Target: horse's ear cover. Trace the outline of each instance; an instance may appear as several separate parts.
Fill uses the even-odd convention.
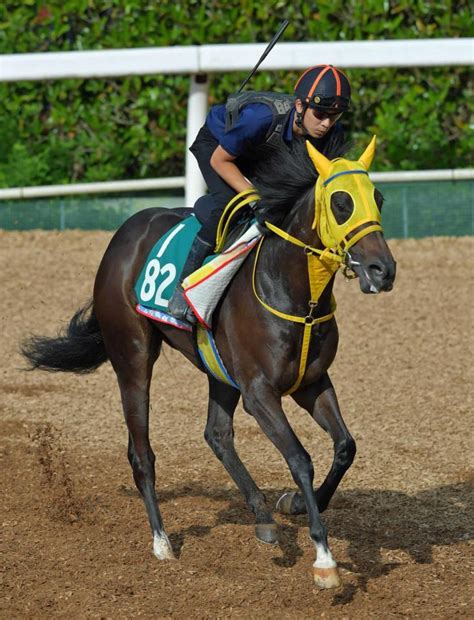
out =
[[[330,170],[332,165],[330,160],[321,153],[306,139],[306,145],[308,153],[316,169],[324,181],[330,176]]]
[[[371,141],[362,155],[358,160],[363,166],[367,170],[369,170],[373,160],[375,154],[376,140],[376,135],[374,135]]]

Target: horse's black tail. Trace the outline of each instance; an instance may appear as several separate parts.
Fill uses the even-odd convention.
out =
[[[91,301],[86,306],[77,311],[66,328],[58,333],[57,337],[53,338],[33,336],[22,343],[21,351],[30,363],[30,369],[40,369],[55,372],[62,371],[66,372],[83,373],[92,372],[108,359],[99,325]]]

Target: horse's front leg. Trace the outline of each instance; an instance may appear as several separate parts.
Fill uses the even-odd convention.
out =
[[[313,489],[314,468],[311,459],[296,436],[287,419],[281,406],[281,398],[266,384],[259,384],[254,380],[250,391],[243,392],[243,403],[246,410],[253,415],[265,433],[285,458],[293,478],[300,490],[305,501],[309,518],[310,536],[314,543],[316,550],[316,560],[313,565],[314,581],[319,588],[332,588],[340,585],[340,580],[335,562],[329,548],[326,529],[321,519]]]
[[[298,405],[307,410],[315,420],[332,438],[334,445],[334,456],[331,468],[320,488],[315,492],[316,499],[320,513],[326,509],[342,478],[353,462],[356,452],[356,445],[345,424],[340,411],[335,391],[327,373],[318,382],[300,389],[292,395]],[[282,496],[277,504],[277,510],[285,514],[301,514],[305,512],[305,503],[301,493],[291,492]]]
[[[205,433],[205,439],[232,478],[244,497],[247,504],[256,516],[256,536],[260,541],[271,544],[277,543],[277,526],[274,521],[271,513],[266,505],[265,496],[257,486],[236,452],[234,442],[233,417],[240,395],[239,391],[208,376],[209,382],[209,394],[208,417]]]

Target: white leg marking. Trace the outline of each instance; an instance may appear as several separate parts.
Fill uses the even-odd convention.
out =
[[[159,560],[174,559],[174,556],[170,542],[166,534],[163,532],[161,536],[154,532],[153,543],[153,553]]]
[[[322,544],[315,544],[316,550],[317,555],[316,560],[313,565],[313,567],[318,568],[335,568],[337,565],[333,558],[329,548],[325,550]]]

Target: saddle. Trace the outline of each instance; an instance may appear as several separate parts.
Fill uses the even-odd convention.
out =
[[[246,190],[230,201],[223,213],[218,226],[215,253],[206,259],[203,266],[183,281],[184,295],[198,319],[209,330],[213,311],[226,287],[250,250],[258,240],[260,234],[253,220],[253,214],[248,205],[259,197],[254,190]],[[136,308],[139,313],[153,319],[191,332],[190,326],[168,314],[168,303],[179,281],[179,277],[194,239],[201,227],[201,223],[193,212],[164,234],[152,248],[142,269],[134,288],[135,294],[138,302]],[[190,211],[183,209],[180,214],[186,214]]]

